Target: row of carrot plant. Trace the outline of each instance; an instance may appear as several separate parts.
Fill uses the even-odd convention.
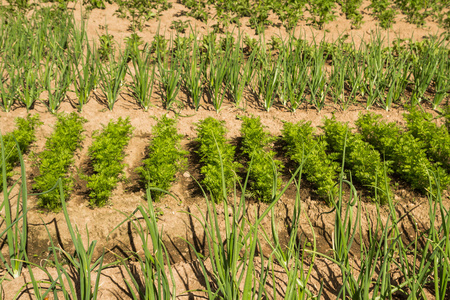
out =
[[[44,103],[52,113],[58,111],[63,101],[70,101],[81,111],[86,103],[95,96],[111,110],[122,94],[130,94],[145,111],[160,102],[167,110],[181,104],[179,92],[183,91],[189,99],[182,104],[197,109],[206,105],[212,105],[216,111],[220,111],[225,100],[244,108],[249,101],[268,111],[275,106],[294,111],[304,105],[314,106],[318,111],[331,102],[345,109],[354,104],[362,105],[369,108],[375,105],[388,110],[397,105],[409,104],[416,105],[422,102],[429,102],[434,109],[439,109],[449,96],[450,88],[450,53],[447,37],[431,37],[420,42],[396,39],[392,41],[384,40],[380,34],[372,36],[371,40],[358,45],[355,41],[347,42],[345,35],[333,43],[322,41],[309,42],[291,35],[284,40],[274,35],[268,42],[263,35],[258,40],[238,33],[220,37],[213,32],[202,36],[192,33],[188,35],[177,35],[168,40],[157,33],[151,42],[144,42],[135,32],[126,39],[125,45],[117,45],[111,35],[101,35],[96,45],[87,34],[85,22],[76,23],[71,13],[47,7],[34,11],[31,18],[17,14],[0,23],[0,103],[5,112],[20,106],[30,111],[37,101]],[[76,99],[69,99],[68,92],[75,92]]]
[[[450,171],[449,154],[450,135],[445,125],[439,126],[431,120],[431,115],[412,108],[405,115],[407,125],[405,129],[394,123],[387,123],[381,120],[381,116],[370,113],[362,114],[356,122],[356,131],[347,124],[328,118],[324,118],[323,135],[317,135],[309,122],[300,121],[296,124],[286,122],[283,127],[281,139],[287,156],[297,167],[301,165],[306,179],[313,184],[318,195],[330,203],[338,194],[337,182],[340,166],[348,178],[367,188],[369,195],[383,203],[392,196],[390,175],[395,174],[416,190],[426,192],[429,187],[439,188],[429,182],[436,182],[442,190],[450,185]],[[225,199],[233,189],[237,188],[234,184],[240,181],[242,168],[248,170],[249,196],[268,202],[276,196],[281,184],[283,164],[275,158],[276,153],[271,148],[276,138],[269,136],[258,117],[243,117],[241,131],[242,139],[240,145],[241,154],[236,154],[235,148],[226,137],[225,122],[209,117],[197,123],[197,141],[202,185],[217,202]],[[59,114],[54,132],[46,141],[45,150],[38,154],[39,175],[35,177],[33,188],[39,192],[38,205],[53,210],[59,210],[61,204],[58,190],[55,185],[58,178],[62,178],[65,199],[69,196],[74,182],[73,173],[69,171],[74,161],[74,153],[81,145],[84,119],[73,113],[69,115]],[[91,168],[79,177],[87,181],[91,206],[103,206],[107,204],[113,190],[124,173],[125,148],[130,140],[133,130],[128,119],[119,118],[116,122],[112,121],[101,130],[93,134],[93,142],[88,151]],[[135,171],[141,175],[142,185],[151,189],[151,197],[157,201],[164,191],[169,189],[175,178],[176,173],[186,168],[188,152],[181,148],[182,136],[177,133],[176,120],[163,116],[153,128],[147,156]],[[18,129],[4,136],[7,162],[6,170],[9,175],[17,158],[14,154],[13,142],[15,136],[22,151],[26,151],[34,137],[34,128],[39,125],[38,116],[17,120]]]

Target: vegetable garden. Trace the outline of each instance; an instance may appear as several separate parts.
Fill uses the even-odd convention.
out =
[[[422,2],[418,1],[248,1],[96,1],[45,3],[12,0],[0,7],[0,139],[1,144],[0,273],[1,299],[285,299],[445,299],[449,298],[450,216],[450,52],[449,9],[447,1]],[[414,32],[428,29],[436,31],[415,39]],[[410,39],[393,35],[408,27]]]

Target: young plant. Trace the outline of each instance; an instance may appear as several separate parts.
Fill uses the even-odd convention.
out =
[[[313,53],[312,63],[311,63],[306,81],[307,81],[308,90],[310,95],[310,99],[309,100],[310,104],[314,105],[319,112],[324,106],[327,94],[330,87],[327,81],[327,78],[325,70],[325,60],[322,47],[316,47]]]
[[[338,154],[338,161],[345,161],[345,168],[351,171],[351,176],[363,185],[368,187],[375,199],[379,200],[383,204],[387,203],[388,199],[392,194],[389,187],[390,179],[387,175],[389,173],[388,164],[383,163],[381,159],[380,154],[373,146],[368,143],[363,141],[360,135],[352,133],[348,125],[338,122],[334,118],[330,119],[326,118],[324,122],[325,139],[331,150]]]
[[[306,179],[310,182],[313,183],[317,190],[317,194],[324,199],[330,204],[332,198],[336,197],[338,192],[336,184],[337,176],[339,165],[334,162],[335,158],[333,155],[328,155],[326,151],[327,143],[323,137],[315,138],[314,133],[315,129],[311,126],[311,122],[301,122],[294,124],[287,122],[283,124],[282,138],[286,145],[287,154],[296,164],[296,168],[302,166],[302,172],[306,175]]]
[[[133,79],[131,86],[132,92],[137,101],[144,110],[147,111],[151,104],[151,98],[153,90],[155,74],[156,64],[152,63],[151,54],[149,53],[138,53],[132,56],[133,71],[130,69],[128,69],[130,74]]]
[[[440,164],[450,172],[450,134],[445,126],[438,126],[433,122],[433,118],[431,114],[419,111],[416,107],[411,107],[408,114],[404,114],[407,124],[408,129],[414,137],[419,139],[424,142],[428,157],[434,161]]]
[[[46,193],[42,193],[38,195],[38,205],[53,211],[61,210],[61,205],[59,191],[55,186],[60,177],[64,188],[64,197],[68,199],[73,187],[73,180],[72,176],[68,174],[68,170],[74,161],[74,152],[80,147],[83,139],[82,134],[84,130],[83,125],[87,120],[72,112],[70,115],[62,114],[57,115],[57,122],[53,134],[47,140],[45,146],[45,150],[39,154],[39,176],[35,177],[34,189],[40,192],[51,191]]]
[[[33,108],[34,104],[39,97],[42,91],[42,87],[39,83],[38,68],[30,62],[26,63],[24,68],[25,70],[23,74],[23,78],[21,80],[21,86],[18,91],[20,100],[28,111]]]
[[[235,147],[229,144],[225,136],[227,131],[223,121],[218,121],[210,116],[197,124],[197,131],[198,135],[197,140],[200,145],[198,152],[202,164],[201,171],[203,178],[202,182],[211,195],[211,198],[216,201],[227,200],[223,197],[231,191],[234,181],[238,179],[236,172],[240,164],[234,161]],[[221,174],[225,173],[225,182],[222,182]]]
[[[56,56],[52,57],[53,58],[48,58],[45,64],[44,71],[41,78],[43,79],[42,83],[41,83],[45,91],[47,91],[47,101],[44,102],[50,112],[54,114],[59,108],[62,102],[66,97],[67,92],[72,79],[71,74],[70,64],[68,59],[60,59]]]
[[[282,75],[281,76],[281,72],[280,59],[275,61],[271,61],[271,57],[266,57],[262,63],[260,68],[257,73],[258,83],[258,92],[262,98],[263,106],[268,112],[273,105],[276,97],[277,97]]]
[[[95,61],[95,55],[92,51],[89,45],[86,50],[86,54],[81,54],[78,58],[74,57],[74,68],[76,72],[74,83],[75,87],[75,92],[78,98],[78,103],[77,107],[79,112],[82,112],[83,106],[87,103],[89,98],[92,91],[96,86],[98,82],[98,67]]]
[[[23,75],[20,70],[21,68],[13,64],[2,61],[0,64],[0,96],[1,104],[5,112],[9,112],[17,97],[20,85],[20,81]]]
[[[158,57],[158,68],[159,74],[160,88],[162,92],[162,99],[163,105],[165,109],[171,109],[175,101],[181,86],[181,67],[179,63],[176,59],[173,50],[170,54],[159,52],[157,53]]]
[[[5,154],[4,160],[2,160],[1,167],[5,167],[7,181],[12,175],[13,168],[20,162],[20,154],[27,153],[30,146],[32,142],[36,140],[35,133],[35,129],[43,124],[39,119],[39,115],[32,116],[28,115],[27,118],[18,118],[15,120],[16,124],[16,129],[10,133],[3,135],[3,139],[2,150]],[[16,140],[19,147],[20,153],[16,149]],[[3,186],[0,184],[0,193],[3,189]]]
[[[120,54],[118,60],[115,59],[113,53],[109,58],[107,62],[103,62],[100,60],[97,61],[97,65],[99,72],[99,77],[100,87],[106,100],[106,104],[111,111],[117,101],[120,90],[127,72],[127,54]]]
[[[266,146],[275,140],[268,135],[264,130],[259,117],[255,118],[244,117],[241,128],[242,142],[242,150],[248,161],[248,169],[250,184],[250,192],[256,194],[257,198],[265,202],[270,202],[275,198],[282,183],[279,170],[283,168],[282,161],[274,160],[275,152],[271,151],[266,151]]]
[[[401,132],[401,128],[396,123],[387,123],[381,120],[381,115],[370,114],[366,114],[360,116],[356,122],[358,129],[361,134],[363,139],[373,145],[386,159],[392,161],[392,170],[406,181],[410,183],[412,188],[417,189],[425,193],[432,182],[431,178],[438,177],[440,187],[446,187],[450,184],[450,176],[438,165],[433,165],[427,157],[426,152],[425,143],[413,136],[411,132]],[[438,187],[434,186],[433,190]]]
[[[183,57],[181,62],[183,70],[184,86],[188,92],[195,110],[197,111],[200,106],[200,102],[203,94],[203,84],[202,77],[204,70],[206,66],[206,61],[201,59],[200,58],[200,46],[198,43],[197,39],[194,39],[193,44],[192,51],[192,55],[189,55],[188,51],[183,50]]]
[[[116,122],[110,121],[107,126],[104,126],[102,131],[98,131],[93,134],[94,142],[89,148],[89,155],[94,172],[92,175],[85,177],[87,181],[87,186],[90,191],[90,205],[100,207],[105,205],[123,173],[124,165],[122,162],[124,158],[124,149],[130,140],[133,129],[128,118],[125,119],[119,118]]]
[[[208,46],[208,56],[209,68],[205,68],[205,78],[207,82],[208,86],[209,93],[214,107],[217,113],[220,111],[224,100],[225,94],[223,87],[226,76],[229,63],[229,58],[231,49],[231,45],[227,45],[225,50],[226,51],[222,52],[218,49],[214,40],[210,39]]]
[[[157,201],[162,195],[161,190],[168,190],[175,178],[176,173],[181,171],[185,167],[186,163],[185,157],[189,152],[181,150],[180,142],[182,137],[177,131],[175,119],[171,119],[164,115],[152,129],[153,138],[150,144],[148,157],[143,161],[143,165],[135,170],[141,175],[141,179],[147,189],[154,188],[149,190],[153,200]]]

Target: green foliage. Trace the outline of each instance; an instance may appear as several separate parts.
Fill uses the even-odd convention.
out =
[[[369,187],[376,200],[380,200],[383,204],[387,203],[388,199],[392,194],[389,187],[390,179],[387,175],[390,171],[387,165],[382,162],[379,152],[368,142],[364,142],[359,134],[353,134],[347,124],[344,124],[333,119],[326,118],[324,122],[325,137],[328,144],[332,151],[336,152],[339,156],[339,160],[345,159],[345,168],[351,171],[351,176],[364,185]]]
[[[259,199],[266,202],[270,202],[276,195],[282,183],[279,170],[283,168],[282,161],[274,160],[275,152],[271,151],[266,151],[265,149],[274,139],[269,136],[264,130],[259,117],[255,118],[244,117],[241,129],[242,141],[242,148],[243,154],[247,157],[248,161],[250,185],[250,191],[256,194]]]
[[[198,152],[200,156],[200,162],[202,163],[201,172],[203,176],[203,183],[215,201],[225,200],[225,196],[229,193],[232,188],[234,183],[239,179],[236,173],[237,169],[241,167],[240,163],[234,162],[235,147],[229,144],[225,136],[227,131],[224,125],[224,121],[219,121],[211,117],[208,117],[197,124],[198,141],[200,145]]]
[[[325,24],[335,19],[336,17],[334,9],[336,8],[336,4],[334,0],[314,0],[309,2],[309,10],[311,14],[310,20],[322,30],[324,25]]]
[[[178,33],[185,33],[187,28],[189,27],[189,21],[175,20],[171,22],[171,24],[170,28],[175,30]]]
[[[419,111],[416,107],[411,107],[408,114],[404,114],[407,124],[408,129],[414,137],[419,139],[424,142],[428,157],[434,161],[439,163],[450,172],[450,136],[449,132],[445,126],[438,126],[433,122],[433,118],[431,114]]]
[[[84,130],[83,125],[87,120],[74,113],[68,114],[57,114],[57,122],[53,134],[47,140],[45,146],[45,150],[39,154],[39,171],[40,175],[35,178],[34,189],[43,192],[50,190],[56,184],[58,179],[61,178],[64,189],[64,196],[67,200],[73,188],[73,180],[72,176],[68,174],[68,170],[74,161],[74,153],[81,145],[83,139],[82,134]],[[38,196],[38,202],[39,206],[54,211],[60,210],[61,206],[60,194],[58,188],[52,191]]]
[[[335,162],[335,155],[328,155],[326,151],[327,143],[323,137],[314,137],[315,128],[311,127],[311,122],[301,122],[295,124],[288,122],[284,123],[282,133],[282,138],[286,145],[287,156],[299,166],[303,164],[302,172],[306,175],[306,179],[312,183],[317,189],[317,194],[331,203],[330,198],[336,197],[338,192],[336,182],[339,164]]]
[[[450,176],[437,164],[432,164],[428,159],[426,153],[425,143],[419,139],[414,137],[410,131],[401,133],[401,129],[394,123],[387,123],[381,120],[381,115],[370,114],[360,115],[356,123],[359,130],[362,135],[363,139],[371,144],[388,160],[392,161],[392,170],[406,181],[410,183],[412,188],[425,192],[431,186],[436,187],[434,180],[434,175],[440,179],[440,187],[445,187],[449,185],[450,181]]]
[[[89,156],[92,163],[93,171],[93,175],[86,176],[87,186],[90,191],[90,205],[100,207],[106,204],[113,190],[116,186],[123,172],[124,167],[123,160],[125,156],[124,149],[130,140],[133,129],[128,118],[124,119],[120,118],[116,122],[111,121],[104,127],[102,131],[96,131],[93,135],[94,142],[89,148]]]
[[[359,9],[362,3],[362,0],[345,0],[343,1],[342,2],[342,10],[345,14],[347,19],[349,19],[352,21],[352,25],[357,28],[361,28],[362,18],[363,18],[361,12],[357,9]]]
[[[17,128],[13,131],[3,136],[4,145],[5,153],[5,160],[6,174],[8,179],[13,175],[12,172],[13,168],[19,161],[19,154],[16,147],[16,139],[19,146],[21,153],[25,153],[28,151],[29,147],[34,140],[35,142],[35,129],[43,124],[39,119],[39,115],[35,114],[37,115],[32,116],[28,115],[27,118],[16,118],[15,122]],[[4,186],[0,185],[0,193],[2,190]],[[0,165],[0,169],[3,167]]]
[[[391,4],[391,0],[372,0],[370,6],[368,6],[372,8],[375,15],[378,19],[380,22],[380,26],[385,29],[386,29],[390,28],[395,21],[396,11],[392,8],[388,8]]]
[[[180,142],[183,135],[177,133],[176,123],[176,119],[171,119],[164,115],[158,121],[157,125],[152,128],[152,133],[153,137],[149,147],[149,151],[148,158],[145,159],[142,166],[136,169],[145,185],[146,189],[151,188],[156,188],[164,190],[168,190],[175,178],[175,174],[185,168],[187,161],[185,157],[189,152],[181,150]],[[163,193],[152,189],[150,192],[153,200],[158,200]]]

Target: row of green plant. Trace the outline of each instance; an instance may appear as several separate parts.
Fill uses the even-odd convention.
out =
[[[266,202],[270,202],[275,198],[282,183],[281,178],[281,172],[283,165],[280,161],[274,159],[276,153],[270,149],[270,145],[275,141],[275,138],[270,136],[264,129],[259,118],[251,117],[244,117],[241,128],[242,144],[241,148],[243,153],[247,160],[247,167],[250,184],[249,191],[255,194],[256,198]]]
[[[301,176],[304,164],[302,163],[270,205],[254,217],[249,217],[245,199],[247,180],[243,183],[243,193],[239,199],[235,192],[233,198],[218,204],[204,195],[206,212],[200,216],[188,214],[202,225],[205,235],[204,245],[201,249],[187,242],[196,256],[200,274],[204,277],[203,291],[211,299],[264,299],[270,296],[278,296],[284,299],[321,299],[324,286],[323,280],[318,287],[310,282],[314,268],[323,277],[315,262],[318,257],[340,270],[328,276],[340,276],[343,282],[334,291],[336,298],[387,299],[401,296],[409,299],[426,298],[430,293],[437,299],[445,299],[448,294],[450,245],[448,237],[450,230],[450,217],[439,188],[428,194],[429,219],[419,221],[425,226],[419,229],[413,216],[408,212],[400,213],[391,197],[387,195],[388,215],[384,217],[376,200],[376,211],[365,214],[355,187],[342,171],[339,175],[337,199],[332,199],[335,225],[331,240],[332,250],[324,253],[318,251],[316,245],[316,234],[313,226],[306,215],[312,234],[311,238],[299,240],[300,220],[304,217],[300,192]],[[15,299],[26,289],[38,299],[45,300],[50,295],[59,299],[100,299],[102,271],[113,265],[122,264],[131,279],[124,278],[131,299],[176,299],[176,286],[168,253],[162,238],[163,232],[158,230],[158,220],[148,190],[146,206],[141,205],[112,231],[129,221],[144,246],[141,253],[133,253],[105,266],[103,262],[105,254],[94,260],[97,241],[88,241],[88,247],[84,246],[80,232],[72,224],[67,210],[62,183],[58,181],[57,187],[60,192],[60,203],[75,251],[71,253],[56,245],[46,225],[50,243],[50,257],[40,265],[29,263],[27,255],[27,199],[26,180],[20,180],[21,192],[16,197],[6,193],[2,203],[5,208],[12,208],[11,200],[16,200],[23,209],[9,219],[6,229],[0,234],[7,242],[8,254],[0,257],[9,274],[2,275],[1,281],[20,277],[23,267],[27,267],[30,278],[17,293]],[[294,184],[296,188],[294,207],[289,210],[287,245],[281,245],[275,207],[289,186]],[[405,242],[401,228],[403,222],[410,219],[415,228],[409,242]],[[2,147],[3,182],[6,186],[5,151]],[[132,268],[128,262],[133,259],[137,259],[140,272]],[[270,219],[270,235],[261,223],[266,219]],[[263,244],[273,250],[266,255],[259,252]],[[19,150],[20,163],[22,167],[21,177],[26,178],[23,160]],[[231,215],[218,213],[221,204],[224,211],[232,211]],[[225,187],[225,175],[221,166],[221,181]],[[342,195],[344,188],[349,190],[348,199]],[[433,176],[430,186],[439,186]],[[359,266],[354,265],[355,256],[361,262]],[[284,275],[283,286],[279,278],[280,272]],[[15,263],[20,264],[20,268],[10,269]],[[43,278],[37,277],[38,273],[45,274]],[[57,270],[57,274],[50,272],[52,268]],[[226,225],[223,232],[221,223]],[[370,226],[363,227],[364,222]],[[355,248],[354,243],[361,245]]]
[[[56,185],[59,178],[61,179],[66,199],[73,189],[73,184],[74,180],[69,169],[74,162],[74,154],[76,150],[80,148],[83,138],[82,134],[84,130],[83,125],[87,120],[81,117],[76,112],[69,115],[63,114],[57,114],[57,121],[53,133],[46,141],[45,146],[45,150],[40,153],[37,164],[39,168],[39,175],[35,177],[33,187],[36,191],[41,192],[38,197],[38,202],[39,206],[52,210],[57,210],[61,208],[59,190]],[[53,187],[53,191],[46,193],[41,193],[52,189]]]
[[[362,105],[368,109],[375,105],[388,110],[397,105],[428,103],[435,109],[440,109],[449,98],[450,86],[450,54],[445,36],[428,38],[420,42],[395,39],[391,46],[385,47],[389,42],[378,34],[357,46],[355,41],[347,42],[348,36],[344,36],[332,43],[321,41],[308,42],[290,35],[285,41],[275,35],[267,42],[263,34],[258,40],[245,36],[228,34],[220,38],[212,32],[200,38],[195,32],[185,36],[177,35],[168,40],[157,33],[151,43],[144,43],[136,33],[131,34],[123,45],[115,44],[113,36],[108,34],[100,36],[97,44],[91,43],[87,34],[85,22],[75,23],[73,14],[66,11],[47,7],[34,11],[30,19],[18,13],[2,17],[4,21],[0,22],[0,103],[5,112],[20,106],[30,110],[38,100],[43,102],[51,112],[57,112],[63,101],[69,101],[81,111],[86,103],[95,96],[111,110],[122,95],[129,92],[140,106],[147,111],[158,97],[165,109],[172,109],[177,105],[188,105],[197,110],[204,105],[212,105],[216,111],[221,111],[225,99],[244,109],[249,101],[268,111],[275,106],[293,111],[306,105],[321,110],[325,105],[333,103],[345,109],[354,104]],[[188,96],[188,102],[183,104],[178,96],[180,90]],[[75,92],[77,99],[69,99],[68,92]]]
[[[17,145],[22,153],[27,153],[31,144],[36,138],[35,131],[42,123],[39,119],[39,115],[35,114],[37,115],[31,116],[27,116],[27,118],[16,118],[15,122],[16,124],[16,129],[9,133],[3,136],[3,143],[1,148],[4,149],[5,158],[2,162],[2,168],[5,163],[5,169],[7,180],[13,176],[13,169],[19,162],[19,154],[16,149]],[[3,191],[3,184],[0,188],[0,192]]]
[[[385,203],[392,194],[389,175],[394,173],[410,184],[412,188],[425,192],[433,175],[439,178],[439,189],[446,189],[450,184],[448,147],[450,136],[445,125],[438,126],[430,120],[430,115],[413,109],[404,116],[407,121],[406,131],[396,124],[383,122],[380,115],[362,114],[356,122],[358,133],[354,133],[348,125],[329,118],[324,119],[324,135],[316,136],[310,122],[285,123],[282,132],[286,153],[296,166],[302,165],[305,178],[313,184],[318,195],[330,204],[337,195],[336,182],[339,162],[344,162],[345,173],[367,189],[372,197]],[[91,206],[102,206],[106,204],[123,171],[124,148],[128,143],[132,130],[129,120],[120,118],[116,123],[112,121],[101,131],[94,133],[94,141],[88,150],[92,166],[91,174],[82,176],[88,183]],[[219,201],[231,192],[233,178],[237,177],[243,166],[235,161],[235,148],[226,137],[225,122],[209,117],[197,123],[197,139],[203,184],[214,199]],[[274,159],[276,152],[266,149],[274,140],[263,128],[259,118],[244,117],[241,129],[242,140],[240,149],[246,163],[245,169],[249,175],[249,196],[268,202],[275,197],[281,184],[280,170],[284,167],[280,161]],[[181,149],[180,143],[182,136],[177,133],[176,120],[163,116],[153,128],[153,135],[144,164],[137,169],[145,188],[152,188],[151,196],[157,201],[165,190],[169,189],[176,173],[184,169],[188,152]],[[67,172],[73,161],[73,153],[81,144],[84,119],[73,113],[69,115],[58,115],[58,121],[53,134],[46,142],[46,150],[39,155],[39,165],[40,175],[35,178],[34,188],[40,192],[52,189],[60,176],[67,198],[72,188],[73,179]],[[40,206],[53,210],[60,208],[58,190],[38,195]],[[223,167],[228,183],[223,187],[220,176]]]
[[[183,135],[178,134],[176,126],[176,120],[167,117],[165,114],[159,119],[157,123],[152,129],[152,139],[148,148],[148,157],[143,161],[143,165],[135,170],[140,174],[146,189],[153,188],[150,192],[152,199],[158,201],[164,190],[169,190],[171,184],[175,179],[175,175],[186,167],[188,151],[182,150],[180,143]]]
[[[92,174],[84,176],[87,182],[87,187],[90,191],[89,196],[91,206],[104,206],[108,201],[113,190],[121,179],[125,165],[123,161],[125,157],[124,149],[128,144],[132,134],[133,128],[130,123],[129,118],[123,119],[121,117],[116,121],[111,121],[100,131],[93,132],[93,142],[88,151],[92,169]]]

